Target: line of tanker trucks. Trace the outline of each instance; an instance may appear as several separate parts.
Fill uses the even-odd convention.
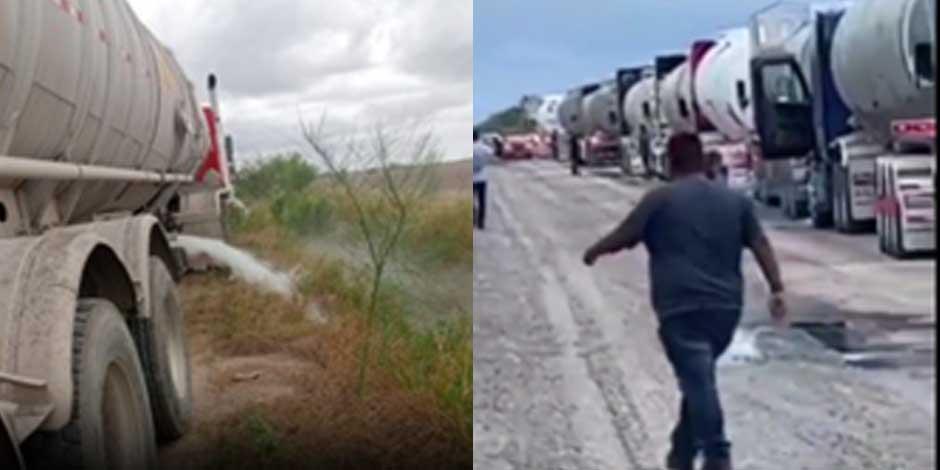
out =
[[[881,252],[897,257],[935,251],[934,190],[936,181],[935,106],[935,0],[860,0],[817,3],[777,2],[753,14],[746,26],[721,32],[715,38],[694,41],[686,52],[657,55],[650,64],[619,69],[609,78],[576,87],[563,94],[524,97],[522,104],[543,134],[555,143],[556,158],[569,160],[575,175],[581,166],[621,164],[624,174],[668,178],[670,174],[664,146],[670,135],[679,132],[698,133],[706,151],[717,151],[727,172],[729,185],[781,209],[790,219],[809,218],[815,228],[834,228],[841,232],[876,231]],[[615,140],[619,143],[616,155],[594,153],[595,142]]]
[[[51,468],[114,469],[156,468],[157,443],[179,439],[190,427],[193,412],[190,367],[177,284],[187,264],[174,242],[180,232],[221,238],[224,234],[223,210],[234,197],[231,184],[232,140],[224,137],[214,76],[209,78],[211,104],[198,105],[193,87],[172,55],[137,18],[125,0],[74,2],[59,0],[11,0],[0,2],[0,469]]]

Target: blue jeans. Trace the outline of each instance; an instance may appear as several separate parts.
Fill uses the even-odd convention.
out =
[[[716,380],[716,362],[730,344],[741,316],[740,310],[704,310],[680,314],[663,320],[658,331],[668,359],[672,365],[678,381],[682,397],[679,420],[672,434],[673,452],[683,460],[692,460],[701,451],[709,458],[730,458],[730,443],[725,437],[723,417]]]

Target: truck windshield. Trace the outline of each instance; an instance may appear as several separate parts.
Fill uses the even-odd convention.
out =
[[[808,99],[798,75],[793,67],[792,63],[781,63],[768,65],[762,68],[762,73],[764,92],[768,100],[777,103],[802,104],[809,104]]]

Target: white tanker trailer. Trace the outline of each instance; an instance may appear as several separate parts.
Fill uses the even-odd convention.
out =
[[[673,132],[690,133],[697,132],[695,116],[692,112],[692,92],[691,71],[689,61],[685,61],[663,79],[661,103],[663,114]]]
[[[652,68],[647,68],[642,73],[640,80],[628,90],[623,99],[623,111],[624,121],[629,131],[626,148],[629,155],[630,164],[627,166],[632,169],[639,167],[641,172],[647,176],[651,174],[651,140],[655,125],[653,114],[655,97],[654,88],[655,77]]]
[[[562,128],[567,138],[565,153],[569,156],[572,174],[579,175],[579,167],[586,163],[584,156],[584,141],[589,136],[591,131],[589,119],[586,115],[584,104],[586,98],[600,88],[600,84],[594,83],[575,88],[566,92],[559,106],[559,120]]]
[[[621,124],[621,117],[618,102],[618,87],[616,79],[601,83],[597,90],[585,97],[582,103],[584,116],[586,121],[587,134],[583,142],[583,149],[584,161],[589,165],[596,166],[621,165],[622,161],[620,136]]]
[[[809,184],[809,209],[815,226],[821,227],[833,222],[840,231],[854,231],[876,226],[882,250],[895,255],[934,250],[935,114],[935,0],[860,0],[827,8],[779,3],[753,16],[752,36],[755,47],[752,71],[758,129],[765,160],[807,158],[811,165]],[[801,25],[808,25],[802,45],[788,47]]]
[[[227,164],[219,140],[222,132],[217,106],[199,107],[190,84],[171,53],[141,24],[125,1],[73,2],[46,0],[11,0],[0,2],[0,468],[156,468],[156,442],[177,439],[188,430],[192,411],[189,361],[176,282],[183,270],[172,244],[173,231],[220,232],[220,209],[231,190]]]
[[[749,65],[750,53],[750,36],[746,27],[723,32],[713,41],[699,41],[693,44],[690,55],[689,66],[692,85],[693,121],[706,151],[713,151],[721,155],[722,165],[727,171],[728,183],[730,187],[747,192],[754,190],[755,136],[752,105],[750,95],[751,86]]]
[[[617,102],[617,90],[616,83],[612,81],[607,83],[602,84],[599,89],[584,99],[583,103],[585,116],[587,120],[587,126],[591,133],[599,131],[612,135],[616,135],[619,131],[620,127],[620,115]]]
[[[664,101],[669,93],[668,87],[674,90],[675,82],[667,80],[669,76],[687,60],[686,55],[682,54],[658,55],[654,60],[652,81],[653,97],[652,102],[642,106],[642,112],[645,117],[648,111],[650,125],[648,171],[663,179],[672,178],[666,151],[666,146],[670,136],[677,131],[671,125],[666,113],[666,107]]]

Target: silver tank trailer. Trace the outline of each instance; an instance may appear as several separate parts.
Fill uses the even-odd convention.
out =
[[[699,64],[693,85],[699,109],[721,134],[731,141],[744,141],[754,129],[754,118],[749,96],[751,87],[749,60],[751,55],[749,31],[745,28],[737,28],[723,33],[713,47],[708,51]]]
[[[578,136],[582,136],[586,134],[585,123],[582,106],[582,96],[580,90],[572,90],[566,93],[559,106],[559,117],[560,123],[563,128],[569,135]]]
[[[633,86],[624,97],[623,108],[623,112],[624,118],[632,132],[636,133],[640,127],[645,127],[648,131],[652,131],[653,125],[652,118],[654,95],[654,77],[648,76]]]
[[[170,51],[157,41],[124,0],[64,3],[36,0],[7,0],[0,3],[0,156],[10,156],[44,162],[62,162],[175,174],[193,174],[207,153],[209,142],[205,118],[194,97],[193,90]],[[144,182],[130,183],[59,181],[0,181],[0,189],[17,187],[25,206],[25,215],[33,225],[41,218],[64,224],[84,220],[96,213],[111,211],[135,211],[146,207],[166,186]]]
[[[662,112],[672,132],[683,132],[692,133],[696,132],[695,117],[692,111],[692,87],[690,73],[690,63],[686,61],[669,73],[663,81],[661,102]]]
[[[832,51],[832,62],[835,81],[840,94],[862,127],[869,132],[888,139],[891,120],[931,117],[935,114],[935,93],[932,81],[919,80],[915,72],[914,52],[916,44],[930,44],[935,62],[934,15],[936,0],[860,0],[847,10],[836,31]]]
[[[605,83],[596,91],[585,98],[583,103],[585,116],[589,132],[596,131],[602,131],[610,135],[618,135],[620,128],[620,114],[618,111],[618,95],[616,83]]]

